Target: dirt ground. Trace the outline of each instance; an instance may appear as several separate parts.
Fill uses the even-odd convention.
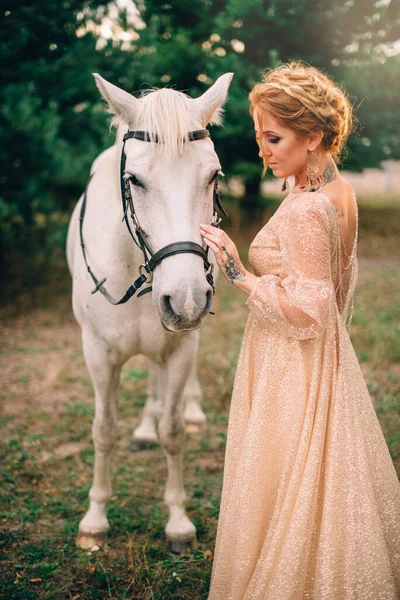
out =
[[[0,377],[1,469],[0,526],[0,597],[9,600],[169,600],[205,600],[207,596],[220,499],[229,404],[241,338],[248,310],[240,292],[220,278],[215,299],[215,315],[207,318],[202,330],[199,358],[199,371],[208,423],[204,432],[187,435],[184,454],[185,487],[188,493],[187,511],[198,530],[198,542],[191,552],[178,557],[171,554],[164,545],[163,532],[167,513],[162,501],[166,470],[165,460],[160,447],[133,455],[129,448],[130,437],[139,420],[146,393],[147,363],[143,356],[132,357],[123,369],[118,400],[120,436],[114,458],[115,472],[114,491],[109,512],[111,531],[107,545],[96,553],[76,549],[75,540],[78,524],[86,509],[93,464],[91,425],[93,417],[93,389],[83,358],[79,328],[71,311],[69,276],[64,266],[62,271],[39,287],[17,297],[6,307],[0,308]],[[396,469],[400,476],[400,283],[399,238],[394,217],[377,219],[372,212],[369,219],[365,218],[358,248],[359,271],[351,338]],[[244,255],[252,229],[239,243]]]
[[[0,314],[0,324],[2,337],[0,371],[2,386],[1,393],[1,412],[4,417],[13,416],[13,427],[23,422],[27,413],[38,411],[50,414],[53,419],[58,419],[65,406],[72,402],[92,403],[92,386],[83,358],[79,328],[72,313],[69,295],[63,295],[43,308],[32,308],[21,312],[15,307],[3,308]],[[217,285],[222,292],[216,299],[216,317],[209,317],[202,336],[203,358],[212,356],[214,350],[217,355],[211,361],[219,360],[222,367],[228,362],[219,345],[207,346],[207,335],[211,333],[213,318],[222,326],[223,333],[231,322],[239,323],[236,333],[243,327],[247,311],[238,292],[234,298],[236,312],[232,319],[227,315],[232,315],[230,306],[232,299],[224,294],[224,290],[229,292],[228,285],[221,279]],[[359,273],[358,288],[363,288],[377,277],[374,273],[398,273],[400,261],[394,257],[377,258],[367,256],[359,258]],[[387,373],[384,369],[381,373],[375,362],[361,360],[361,367],[367,381],[383,381]],[[146,372],[146,359],[142,356],[132,357],[126,367]],[[60,456],[73,452],[80,452],[80,443],[59,447],[55,452]],[[392,374],[400,379],[400,364],[394,363],[389,366]],[[236,338],[236,349],[230,352],[230,361],[234,360],[238,347]],[[20,297],[19,302],[24,305],[24,299]]]

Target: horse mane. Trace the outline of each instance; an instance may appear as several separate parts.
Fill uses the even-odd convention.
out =
[[[143,91],[139,98],[138,111],[135,115],[135,121],[140,124],[140,128],[150,133],[151,138],[157,138],[161,142],[153,145],[156,152],[160,153],[163,160],[172,160],[182,153],[184,148],[184,143],[188,141],[188,133],[190,129],[190,97],[182,92],[167,88],[151,88]],[[127,124],[118,117],[112,119],[111,125],[117,127],[117,138],[118,142],[122,141],[122,137],[127,130]]]

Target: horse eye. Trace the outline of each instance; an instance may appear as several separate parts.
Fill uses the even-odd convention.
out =
[[[210,184],[217,180],[218,177],[220,173],[220,170],[217,170],[212,177],[210,181]]]
[[[144,189],[145,186],[139,181],[135,175],[129,173],[125,173],[124,178],[126,180],[130,181],[135,187],[139,187]]]

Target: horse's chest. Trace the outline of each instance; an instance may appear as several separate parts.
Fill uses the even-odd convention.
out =
[[[180,341],[182,334],[171,333],[167,332],[163,329],[158,317],[150,311],[150,314],[143,313],[123,315],[120,313],[118,316],[109,314],[108,320],[108,326],[102,331],[102,335],[106,338],[109,345],[116,349],[120,356],[125,360],[134,355],[143,354],[155,362],[160,363],[165,363],[169,355]]]

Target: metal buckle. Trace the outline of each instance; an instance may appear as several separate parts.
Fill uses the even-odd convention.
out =
[[[139,267],[139,274],[141,275],[145,274],[150,276],[146,279],[146,283],[151,283],[152,281],[153,276],[153,272],[148,273],[146,269],[146,265],[145,264],[141,264]],[[143,274],[143,270],[147,272]]]
[[[222,218],[218,216],[219,215],[215,212],[212,219],[211,224],[213,226],[218,227],[222,220]]]

